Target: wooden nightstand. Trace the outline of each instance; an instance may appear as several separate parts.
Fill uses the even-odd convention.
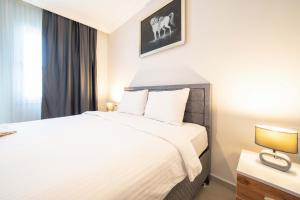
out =
[[[256,153],[249,151],[243,150],[241,153],[240,158],[237,169],[237,189],[236,200],[300,200],[300,165],[295,163],[292,164],[290,171],[286,172],[279,171],[264,165],[260,162],[259,155]]]

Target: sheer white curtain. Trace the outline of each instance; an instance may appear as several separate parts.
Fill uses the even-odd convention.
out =
[[[41,115],[42,75],[42,9],[35,7],[20,0],[0,0],[0,123],[25,121],[39,119]]]

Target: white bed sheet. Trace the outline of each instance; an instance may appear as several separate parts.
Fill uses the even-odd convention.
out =
[[[201,165],[189,139],[179,136],[183,134],[184,128],[179,128],[154,121],[150,121],[124,114],[112,113],[91,112],[85,114],[68,117],[22,123],[10,124],[9,126],[17,130],[16,134],[0,138],[0,200],[54,200],[123,199],[163,199],[172,188],[186,177],[192,178],[201,172]]]
[[[186,130],[185,134],[187,138],[191,141],[194,148],[198,156],[200,156],[205,150],[208,146],[208,138],[206,128],[197,124],[189,123],[183,123],[183,127],[184,126]]]
[[[141,116],[124,114],[124,113],[113,112],[106,116],[114,120],[117,120],[122,123],[125,124],[129,125],[136,124],[144,122],[151,124],[155,124],[159,126],[162,126],[167,127],[172,130],[177,129],[182,133],[182,136],[186,137],[192,144],[198,156],[199,156],[204,152],[208,145],[208,139],[207,132],[205,127],[197,124],[191,123],[183,123],[182,126],[178,126],[156,120]],[[117,114],[117,119],[116,117]]]

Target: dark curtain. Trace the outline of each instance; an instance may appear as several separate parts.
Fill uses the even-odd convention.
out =
[[[60,117],[65,116],[79,114],[85,111],[97,109],[97,103],[96,54],[97,30],[79,23],[55,14],[44,10],[43,13],[42,41],[43,61],[42,67],[43,74],[42,118]]]

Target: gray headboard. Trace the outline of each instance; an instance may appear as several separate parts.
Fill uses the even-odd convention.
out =
[[[186,122],[195,123],[206,127],[208,135],[209,140],[209,144],[211,144],[211,103],[210,88],[210,84],[208,83],[204,83],[206,84],[197,84],[177,85],[155,86],[130,87],[125,88],[126,91],[133,91],[147,89],[150,91],[154,91],[175,90],[185,88],[190,88],[190,92],[186,107],[184,118],[184,122]]]

